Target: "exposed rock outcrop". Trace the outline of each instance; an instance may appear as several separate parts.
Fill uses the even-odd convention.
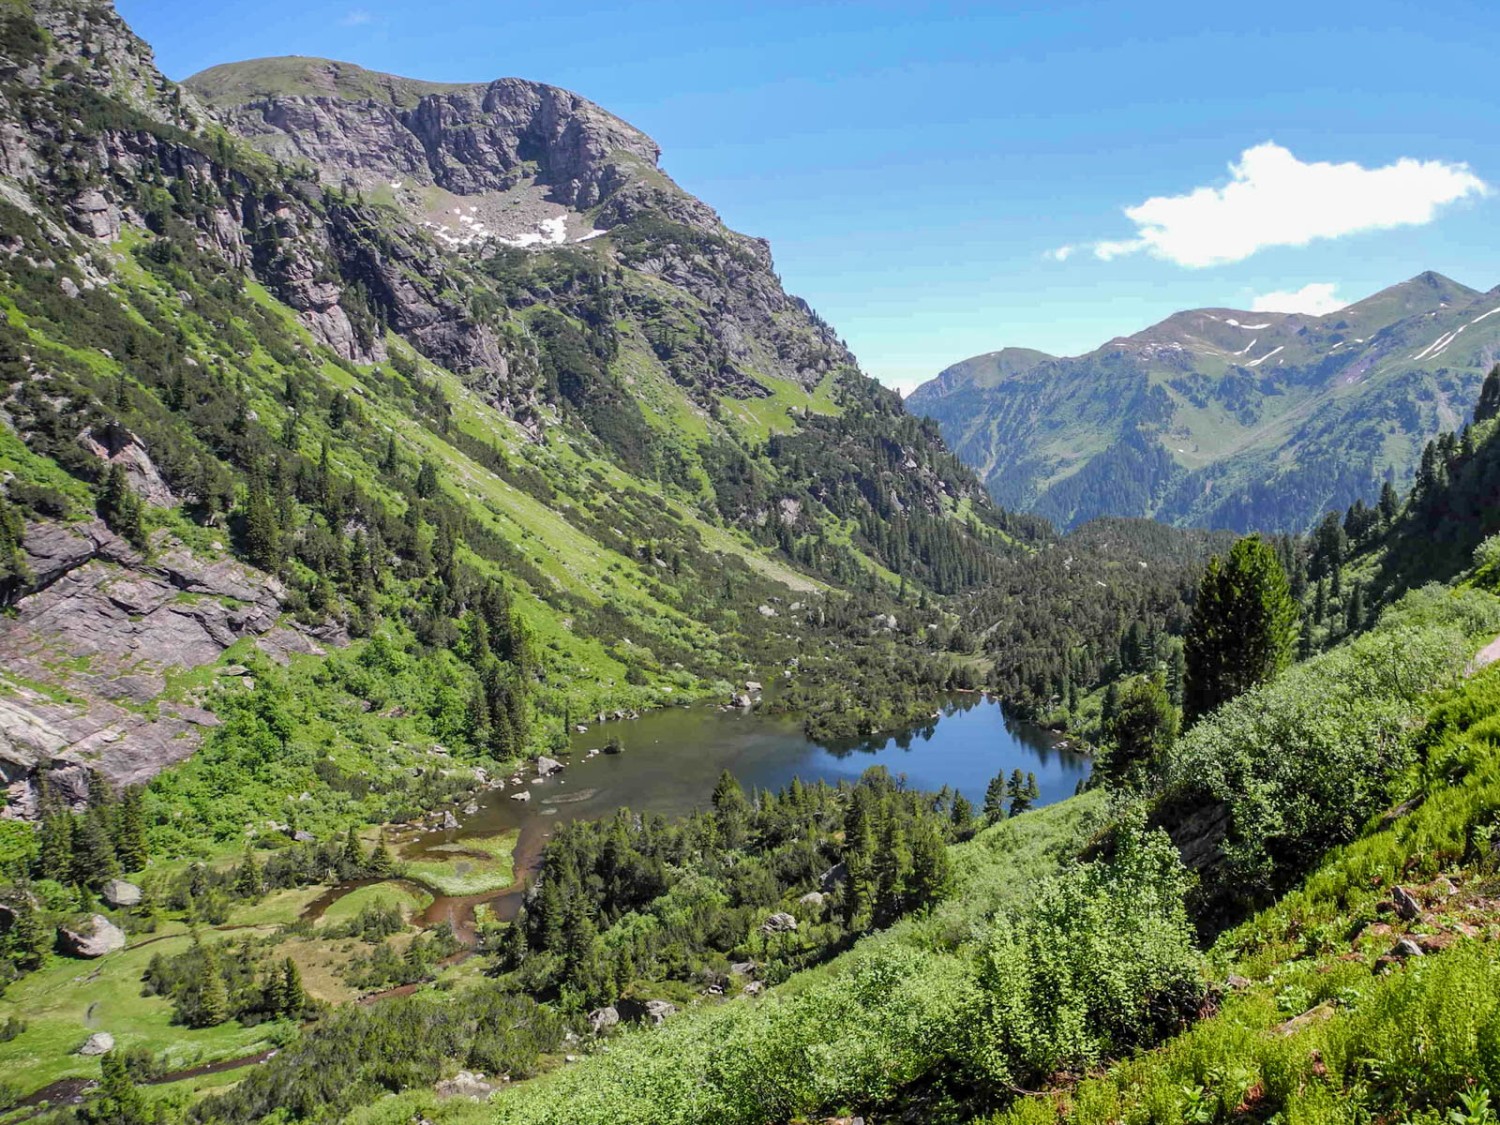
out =
[[[119,879],[111,879],[105,883],[101,889],[100,894],[109,905],[119,908],[138,906],[142,899],[142,892],[140,887],[127,881]]]
[[[93,914],[76,922],[58,927],[59,940],[65,952],[76,957],[93,959],[124,948],[126,944],[126,936],[121,930],[101,914]]]
[[[169,671],[209,664],[239,638],[276,633],[283,591],[278,581],[229,560],[201,560],[177,542],[162,539],[149,561],[98,520],[70,526],[48,522],[28,527],[23,547],[32,585],[0,626],[0,665],[29,682],[55,684],[66,692],[46,694],[19,683],[0,702],[0,777],[10,788],[7,816],[34,812],[35,785],[41,771],[67,800],[86,800],[86,770],[96,768],[117,785],[138,783],[192,753],[204,728],[218,724],[211,712],[186,704],[163,705],[152,719],[141,707],[161,696]]]

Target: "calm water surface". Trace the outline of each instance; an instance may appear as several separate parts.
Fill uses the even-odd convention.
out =
[[[779,789],[799,777],[804,783],[852,781],[871,766],[882,765],[914,790],[958,789],[978,807],[990,778],[1017,768],[1036,773],[1043,805],[1071,796],[1090,768],[1088,758],[1058,747],[1051,734],[1008,717],[999,703],[979,695],[960,695],[949,701],[931,723],[910,731],[851,744],[819,744],[807,738],[797,718],[720,710],[710,707],[671,708],[626,721],[605,723],[573,737],[566,769],[550,778],[527,786],[530,801],[511,800],[512,786],[482,795],[477,813],[462,818],[459,828],[425,835],[404,849],[412,857],[433,846],[508,831],[519,832],[516,854],[518,875],[529,873],[548,837],[562,822],[607,817],[620,807],[674,817],[705,806],[722,771],[728,769],[747,791]],[[428,914],[428,921],[464,921],[476,901],[491,901],[502,917],[515,912],[520,881],[510,891],[462,899],[441,899]],[[624,754],[586,756],[613,736],[624,745]]]

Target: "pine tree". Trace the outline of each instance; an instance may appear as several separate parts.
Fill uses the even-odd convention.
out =
[[[237,868],[232,886],[234,893],[237,897],[249,899],[258,898],[264,890],[262,871],[256,861],[252,850],[247,846],[240,863]]]
[[[382,829],[378,837],[377,843],[371,854],[367,863],[367,869],[371,875],[380,878],[387,878],[395,872],[395,863]]]
[[[279,569],[282,561],[281,529],[271,497],[258,472],[253,478],[248,489],[244,513],[244,539],[246,555],[252,563],[264,570],[273,571]]]
[[[1346,608],[1345,627],[1346,634],[1356,634],[1363,629],[1365,614],[1365,605],[1364,588],[1362,583],[1356,582],[1352,587]]]
[[[101,1081],[88,1102],[79,1112],[79,1116],[90,1125],[152,1125],[155,1119],[148,1108],[145,1098],[130,1078],[123,1055],[112,1049],[101,1057]]]
[[[307,998],[298,967],[289,956],[283,962],[281,974],[282,983],[281,994],[282,1005],[278,1010],[278,1014],[286,1018],[299,1018],[307,1007]]]
[[[1388,479],[1383,483],[1378,504],[1378,508],[1382,525],[1388,528],[1394,523],[1399,510],[1399,499],[1393,483]]]
[[[339,866],[341,876],[346,879],[358,877],[365,871],[367,859],[355,828],[351,825],[346,835]]]
[[[201,1027],[217,1026],[227,1021],[230,1016],[229,996],[216,953],[211,945],[200,945],[201,955],[198,976],[198,1007],[195,1025]]]
[[[149,851],[146,834],[143,789],[138,785],[126,790],[119,807],[114,826],[114,847],[121,869],[126,872],[137,872],[144,869],[149,859]]]
[[[48,948],[52,943],[55,931],[45,925],[36,900],[28,882],[22,881],[16,885],[14,892],[4,899],[12,914],[11,926],[0,938],[0,948],[16,967],[24,971],[34,970],[40,966]]]
[[[71,882],[73,867],[73,840],[74,817],[65,811],[54,811],[44,816],[39,837],[39,851],[37,863],[37,871],[40,877],[62,883]]]
[[[1500,364],[1496,364],[1487,375],[1482,385],[1480,395],[1474,410],[1474,421],[1479,422],[1500,416]]]
[[[1007,793],[1005,778],[1003,772],[994,777],[987,786],[982,811],[984,818],[991,823],[1003,819],[1005,815],[1005,801]]]
[[[1153,763],[1160,762],[1171,748],[1177,732],[1178,716],[1159,677],[1139,677],[1129,682],[1122,693],[1114,716],[1106,731],[1112,746],[1103,764],[1103,774],[1112,785],[1119,786],[1131,781],[1142,770],[1149,770]]]
[[[961,833],[965,832],[971,828],[974,817],[973,805],[961,792],[954,796],[950,810],[950,822]]]
[[[1184,718],[1189,724],[1252,687],[1271,678],[1290,662],[1297,634],[1297,608],[1290,595],[1287,578],[1272,548],[1256,534],[1238,540],[1226,559],[1212,558],[1202,578],[1185,640],[1187,671],[1184,698]]]
[[[75,819],[72,843],[71,879],[75,884],[96,890],[120,872],[104,809],[95,808]]]
[[[124,469],[120,464],[111,464],[100,484],[96,508],[99,515],[109,528],[137,547],[142,549],[146,542],[141,502],[131,487]]]

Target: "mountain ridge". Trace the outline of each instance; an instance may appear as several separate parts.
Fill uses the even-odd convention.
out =
[[[1411,479],[1423,445],[1434,432],[1455,426],[1472,405],[1484,373],[1500,355],[1500,324],[1486,315],[1500,308],[1500,289],[1482,293],[1429,270],[1324,316],[1214,308],[1186,310],[1078,356],[1020,361],[1025,349],[1007,349],[958,362],[907,396],[907,408],[935,419],[949,444],[979,473],[1002,506],[1045,515],[1066,528],[1098,515],[1153,516],[1178,525],[1300,531],[1326,510],[1373,498],[1386,478],[1403,485]],[[1002,372],[997,355],[1011,360]]]

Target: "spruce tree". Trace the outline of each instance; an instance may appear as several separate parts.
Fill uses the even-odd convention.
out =
[[[121,869],[126,872],[137,872],[144,869],[149,859],[149,850],[147,842],[142,787],[137,786],[127,789],[121,801],[114,823],[114,846]]]
[[[1169,751],[1176,735],[1178,716],[1159,677],[1137,677],[1128,683],[1121,695],[1113,718],[1107,728],[1107,735],[1112,745],[1103,765],[1104,776],[1112,785],[1119,786],[1136,779],[1142,771],[1147,771]]]
[[[291,957],[287,957],[283,962],[281,974],[282,984],[282,1006],[277,1013],[287,1018],[300,1018],[307,1005],[307,998],[298,967]]]
[[[39,835],[39,849],[37,863],[37,872],[40,877],[62,883],[71,882],[73,867],[73,839],[74,817],[66,811],[54,811],[44,816]]]
[[[1005,815],[1005,801],[1007,792],[1005,778],[1003,772],[992,778],[987,787],[982,810],[984,818],[991,823],[1003,819]]]
[[[198,1007],[195,1025],[201,1027],[217,1026],[227,1021],[231,1015],[228,992],[216,953],[211,945],[200,945],[201,955],[198,976]]]
[[[249,487],[244,510],[244,542],[246,555],[253,564],[264,570],[273,571],[279,569],[282,561],[281,530],[272,499],[263,481],[257,472]]]
[[[146,541],[141,502],[131,487],[125,471],[120,464],[111,464],[98,487],[97,511],[108,527],[138,548],[143,548]]]
[[[72,857],[71,879],[75,884],[96,890],[120,872],[105,811],[95,807],[81,817],[75,818],[72,842]]]
[[[1480,395],[1474,410],[1474,422],[1481,422],[1500,415],[1500,363],[1491,368],[1482,385]]]
[[[88,1102],[79,1112],[79,1117],[90,1125],[152,1125],[156,1118],[148,1108],[145,1098],[130,1078],[123,1055],[113,1049],[101,1057],[101,1081]]]
[[[234,893],[237,897],[248,899],[258,898],[263,890],[263,878],[261,870],[256,862],[252,849],[247,846],[240,863],[237,868],[232,886]]]
[[[1287,578],[1273,549],[1257,534],[1236,541],[1227,558],[1211,558],[1200,583],[1185,642],[1187,669],[1184,697],[1184,719],[1189,724],[1252,687],[1271,678],[1290,662],[1297,633],[1297,607],[1290,595]]]
[[[395,863],[382,829],[367,863],[367,869],[371,875],[380,878],[387,878],[395,872]]]
[[[1399,510],[1399,499],[1393,484],[1388,478],[1382,485],[1378,506],[1382,526],[1390,527],[1394,522]]]

